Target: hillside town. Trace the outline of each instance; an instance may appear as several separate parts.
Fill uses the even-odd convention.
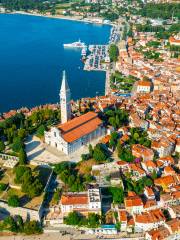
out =
[[[118,26],[120,37],[118,41],[108,44],[109,60],[106,64],[106,77],[105,96],[85,97],[76,101],[72,100],[66,72],[63,72],[61,85],[59,93],[60,97],[58,104],[49,104],[31,108],[24,107],[18,110],[11,110],[0,115],[0,230],[5,233],[41,234],[43,232],[58,232],[71,237],[68,239],[75,239],[74,232],[86,237],[84,239],[98,239],[119,239],[176,240],[180,239],[180,91],[180,25],[178,13],[174,9],[174,17],[170,12],[168,17],[157,18],[148,16],[148,9],[145,17],[137,13],[142,1],[136,1],[130,6],[128,1],[112,1],[112,16],[116,10],[117,18],[107,18],[114,26]],[[87,0],[88,8],[94,7],[101,2]],[[149,4],[162,4],[166,5],[168,1],[145,1]],[[101,16],[95,9],[93,17],[102,17],[105,10],[100,10]],[[102,1],[101,9],[108,9],[108,1]],[[122,8],[129,10],[129,14],[124,13],[120,14]],[[131,12],[134,7],[136,11],[133,15]],[[81,9],[79,14],[85,13]],[[77,2],[75,11],[77,15]],[[116,7],[121,4],[121,8]]]

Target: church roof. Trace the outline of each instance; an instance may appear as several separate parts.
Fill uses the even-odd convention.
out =
[[[61,131],[62,137],[63,137],[65,141],[70,143],[92,132],[96,130],[102,123],[97,114],[93,112],[89,112],[85,114],[75,118],[63,124],[58,125],[57,128]]]

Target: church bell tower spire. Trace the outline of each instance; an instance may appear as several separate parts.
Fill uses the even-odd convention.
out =
[[[64,123],[71,119],[71,94],[69,86],[66,78],[66,74],[64,70],[63,72],[63,75],[61,87],[60,92],[60,99],[61,115],[61,123]]]

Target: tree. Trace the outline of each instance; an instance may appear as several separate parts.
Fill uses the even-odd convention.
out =
[[[109,55],[110,59],[112,62],[116,62],[118,58],[119,53],[118,48],[115,44],[111,44],[109,48]]]
[[[111,192],[114,204],[115,203],[119,203],[120,204],[124,202],[124,192],[122,188],[121,187],[117,188],[119,187],[110,187],[109,191]]]
[[[100,216],[97,214],[93,213],[89,213],[88,216],[88,220],[87,218],[88,224],[88,226],[92,228],[97,228],[100,224]]]
[[[155,170],[154,169],[151,176],[154,181],[157,177],[157,174]]]
[[[44,137],[44,134],[45,130],[46,130],[44,125],[40,125],[37,130],[36,135],[40,138]]]
[[[78,214],[77,212],[70,212],[67,217],[66,217],[64,221],[66,223],[64,224],[71,225],[78,225],[81,219],[81,218]]]
[[[106,152],[104,148],[103,148],[101,144],[97,144],[94,149],[93,157],[96,161],[101,162],[105,161],[106,159],[107,161],[107,157],[108,157]]]
[[[3,141],[0,141],[0,152],[4,152],[5,149],[5,145]]]
[[[8,205],[14,207],[19,207],[20,203],[19,198],[17,195],[13,195],[9,197],[8,200]]]
[[[88,149],[89,147],[89,152],[91,159],[93,156],[93,148],[91,144],[90,143]]]
[[[18,131],[18,136],[20,139],[24,139],[26,136],[26,130],[22,128],[21,127]]]
[[[21,138],[20,137],[16,137],[13,139],[13,143],[12,147],[13,151],[18,152],[23,148],[24,148],[24,144]]]
[[[109,141],[110,148],[111,146],[114,150],[117,144],[118,137],[118,133],[116,132],[112,132],[110,138],[110,143]]]
[[[28,221],[24,223],[24,232],[28,235],[34,234],[38,234],[42,233],[42,228],[39,223],[39,222],[34,220],[32,221]]]
[[[4,191],[7,187],[7,184],[3,183],[0,183],[0,192]]]
[[[29,167],[23,166],[19,166],[14,169],[15,175],[15,182],[19,184],[20,183],[22,183],[23,179],[23,175],[27,172],[31,172],[31,169]]]
[[[25,165],[27,162],[27,155],[25,150],[23,149],[21,149],[19,153],[19,162],[21,165]]]
[[[23,232],[24,224],[22,217],[19,215],[17,215],[16,218],[16,222],[18,226],[20,232]]]
[[[3,222],[6,228],[13,232],[17,232],[18,231],[18,227],[16,222],[13,217],[9,216],[5,218],[4,222]]]

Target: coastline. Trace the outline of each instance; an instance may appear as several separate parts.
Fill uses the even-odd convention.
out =
[[[103,19],[97,19],[100,20],[103,22],[96,21],[98,20],[96,19],[92,19],[87,18],[89,19],[84,18],[80,18],[76,16],[72,16],[58,15],[43,14],[35,12],[16,11],[11,11],[13,12],[6,12],[1,14],[17,14],[33,16],[42,17],[53,19],[59,19],[73,21],[83,22],[86,23],[100,25],[106,25],[113,26],[114,24],[110,22],[111,23],[105,23],[104,24]]]

